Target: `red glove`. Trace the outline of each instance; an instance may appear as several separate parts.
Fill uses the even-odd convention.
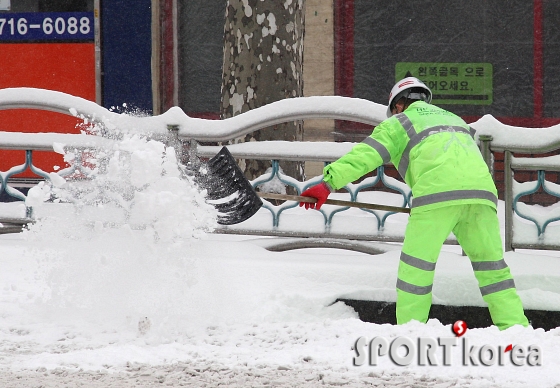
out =
[[[331,191],[327,183],[323,181],[323,182],[312,187],[304,191],[301,195],[302,196],[316,198],[317,202],[316,203],[300,202],[299,207],[305,206],[306,209],[315,209],[320,210],[321,206],[325,203]]]

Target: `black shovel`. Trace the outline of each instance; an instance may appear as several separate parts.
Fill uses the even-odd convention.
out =
[[[207,190],[207,202],[215,207],[219,211],[218,223],[224,225],[231,225],[243,222],[255,214],[263,204],[260,198],[287,200],[315,203],[317,199],[309,197],[256,192],[246,178],[227,148],[223,147],[218,153],[196,172],[196,181],[202,188]],[[398,207],[366,203],[335,200],[328,199],[326,203],[339,206],[345,206],[386,211],[409,213],[409,208]]]
[[[218,154],[197,169],[195,179],[200,187],[207,190],[207,202],[215,207],[219,211],[218,219],[218,223],[222,225],[231,225],[243,222],[255,214],[263,204],[253,188],[246,178],[227,148],[223,147]]]

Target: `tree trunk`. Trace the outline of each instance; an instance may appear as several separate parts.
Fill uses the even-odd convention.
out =
[[[224,36],[224,52],[221,112],[222,118],[227,118],[282,99],[303,96],[303,47],[304,25],[304,0],[227,0]],[[303,136],[303,122],[289,122],[254,132],[234,141],[239,142],[271,140],[302,141]],[[270,165],[270,161],[247,160],[239,162],[248,179],[253,179],[265,172]],[[285,162],[280,164],[285,174],[303,180],[303,162]]]

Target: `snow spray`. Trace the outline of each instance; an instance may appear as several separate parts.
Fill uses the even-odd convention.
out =
[[[42,276],[47,288],[43,307],[52,315],[84,315],[89,319],[105,322],[125,322],[135,326],[147,317],[155,323],[170,322],[179,327],[193,311],[186,307],[192,300],[192,288],[200,279],[197,268],[197,246],[217,225],[217,210],[205,202],[205,193],[200,191],[193,182],[183,175],[174,149],[159,141],[135,134],[114,133],[112,149],[96,150],[73,150],[61,145],[54,146],[71,166],[52,174],[50,182],[44,182],[30,190],[26,204],[33,207],[37,222],[24,232],[30,248],[42,252]],[[72,169],[72,163],[80,163],[79,169]],[[63,173],[74,170],[69,176]]]

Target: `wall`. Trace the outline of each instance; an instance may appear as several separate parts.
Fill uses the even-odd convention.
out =
[[[153,109],[151,65],[151,44],[152,40],[151,27],[151,0],[137,0],[133,1],[121,0],[101,1],[102,61],[102,105],[107,108],[118,107],[118,111],[130,109],[147,113],[151,113]],[[123,110],[123,104],[128,105]]]

